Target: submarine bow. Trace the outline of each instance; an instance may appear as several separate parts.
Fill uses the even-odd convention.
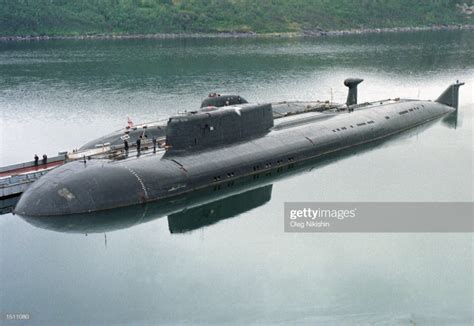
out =
[[[132,171],[120,166],[108,166],[104,168],[102,164],[92,160],[85,163],[77,161],[69,163],[55,169],[46,176],[34,182],[21,197],[15,208],[15,214],[34,216],[60,215],[104,210],[114,207],[133,205],[144,201],[147,195],[137,177]]]

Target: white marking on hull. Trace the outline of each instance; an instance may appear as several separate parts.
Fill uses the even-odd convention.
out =
[[[126,166],[125,166],[137,179],[143,190],[146,198],[148,201],[148,194],[147,190],[143,181],[140,177],[135,171],[130,168]]]

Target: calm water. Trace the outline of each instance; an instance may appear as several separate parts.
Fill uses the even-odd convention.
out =
[[[196,40],[56,41],[0,44],[0,166],[31,159],[35,153],[53,155],[59,151],[75,148],[93,138],[126,125],[128,115],[135,122],[156,120],[186,109],[195,109],[209,91],[237,93],[251,101],[326,99],[343,102],[347,92],[341,81],[348,76],[365,78],[359,89],[359,102],[399,96],[413,98],[435,99],[454,79],[463,81],[458,122],[440,121],[384,143],[307,166],[290,176],[243,186],[238,193],[221,193],[219,197],[202,194],[169,205],[167,212],[161,205],[147,205],[107,214],[64,220],[25,220],[11,214],[0,215],[0,313],[29,313],[31,324],[81,324],[236,323],[398,324],[402,325],[471,324],[473,317],[473,233],[449,234],[288,234],[283,232],[283,202],[288,201],[473,201],[474,32],[468,31],[356,36],[335,38],[254,40],[248,39]]]

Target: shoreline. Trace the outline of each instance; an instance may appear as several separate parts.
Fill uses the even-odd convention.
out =
[[[0,42],[34,41],[57,40],[105,40],[109,39],[113,40],[134,39],[179,39],[192,38],[196,39],[201,38],[274,38],[285,37],[289,38],[333,36],[356,35],[382,33],[410,32],[427,31],[454,30],[470,30],[474,29],[474,25],[469,24],[465,25],[458,24],[456,25],[441,25],[436,25],[416,27],[396,27],[374,28],[362,28],[339,30],[324,30],[319,28],[294,32],[254,33],[256,32],[224,32],[202,33],[166,33],[144,34],[106,34],[72,35],[52,35],[54,36],[42,35],[37,36],[31,35],[7,36],[0,36]]]

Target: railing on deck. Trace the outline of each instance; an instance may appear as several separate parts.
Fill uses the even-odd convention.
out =
[[[29,162],[20,163],[2,167],[0,167],[0,173],[2,173],[19,169],[31,167],[35,166],[35,162],[33,161],[27,161]],[[64,161],[66,159],[66,155],[62,154],[54,157],[48,157],[46,162],[51,163],[60,161]],[[40,167],[43,165],[41,160],[40,158],[38,165]]]

